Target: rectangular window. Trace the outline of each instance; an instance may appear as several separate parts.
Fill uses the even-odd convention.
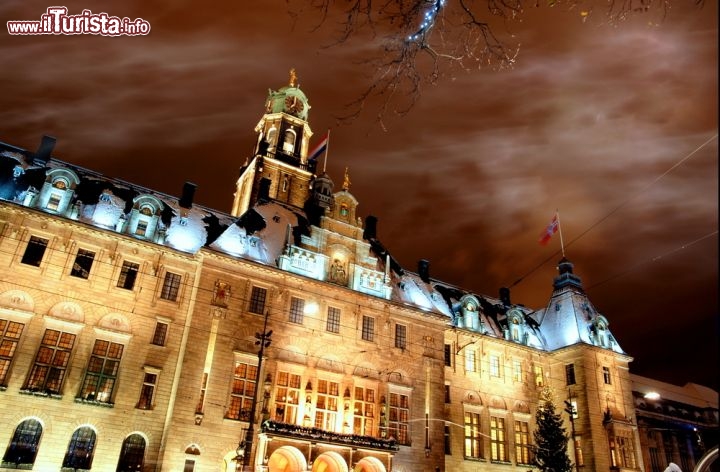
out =
[[[305,300],[295,297],[291,297],[291,301],[289,317],[290,322],[301,324],[303,323],[304,313]]]
[[[318,382],[318,389],[315,419],[315,427],[326,431],[337,432],[337,422],[339,406],[339,383],[321,379]]]
[[[369,316],[364,315],[362,321],[362,331],[361,335],[363,340],[370,341],[374,341],[374,325],[375,319]]]
[[[41,237],[31,236],[20,263],[39,267],[47,247],[48,240]]]
[[[452,451],[451,450],[451,435],[450,426],[448,425],[444,425],[444,453],[447,455],[451,455]]]
[[[171,301],[176,301],[178,296],[181,282],[181,275],[170,272],[166,272],[162,288],[159,298]]]
[[[445,366],[452,366],[452,348],[450,344],[445,344],[444,347],[444,358]]]
[[[575,373],[574,364],[566,364],[565,367],[566,381],[566,385],[574,385],[576,384]]]
[[[409,399],[408,395],[394,393],[390,393],[389,414],[389,435],[397,440],[398,444],[405,445],[409,445],[408,423],[409,417]]]
[[[129,290],[133,290],[139,269],[139,264],[127,261],[123,261],[123,264],[121,270],[120,275],[117,282],[117,287]]]
[[[106,403],[112,403],[112,396],[117,377],[120,362],[123,352],[124,346],[120,344],[98,339],[95,342],[85,375],[80,393],[80,397],[84,400],[88,400]]]
[[[534,367],[535,383],[536,387],[543,387],[544,385],[544,379],[543,368],[540,366],[536,365]]]
[[[63,382],[69,362],[76,335],[51,329],[46,329],[35,359],[34,363],[24,387],[25,390],[44,392],[51,394],[60,394]]]
[[[82,249],[79,249],[72,267],[70,274],[72,276],[84,279],[88,279],[90,271],[94,261],[95,252],[90,251]]]
[[[520,421],[515,421],[515,450],[516,462],[519,464],[531,464],[531,450],[529,430],[529,426],[528,422]]]
[[[500,360],[499,356],[495,355],[490,355],[489,359],[490,367],[490,376],[495,377],[499,377],[501,376],[500,365]]]
[[[450,387],[449,383],[444,385],[445,389],[445,403],[447,404],[451,403],[451,398]]]
[[[0,320],[0,386],[6,386],[8,373],[20,338],[24,328],[24,324],[6,320]]]
[[[259,314],[264,314],[265,304],[266,302],[267,290],[261,287],[253,286],[251,294],[249,308],[248,307],[249,312]]]
[[[245,421],[250,421],[250,412],[254,395],[254,391],[258,373],[257,366],[240,360],[236,360],[234,366],[233,378],[230,399],[230,405],[225,417],[231,419]]]
[[[206,371],[203,375],[200,392],[199,398],[198,402],[196,406],[196,414],[203,414],[204,410],[204,405],[207,388],[208,380],[208,374]]]
[[[475,372],[476,368],[476,354],[473,349],[465,348],[465,367],[466,371],[471,372]]]
[[[504,462],[507,461],[507,448],[505,424],[505,418],[490,416],[490,434],[491,456],[491,460]]]
[[[576,464],[578,466],[584,466],[584,458],[581,439],[582,436],[576,435],[574,439],[575,454]]]
[[[631,431],[617,430],[615,432],[615,443],[616,449],[613,448],[611,443],[611,455],[614,459],[614,465],[621,468],[636,468],[636,461],[632,435]]]
[[[373,389],[355,386],[354,391],[354,405],[353,412],[354,416],[353,431],[355,435],[365,435],[372,436],[374,429],[375,396],[375,390]]]
[[[407,326],[399,324],[395,324],[395,348],[405,349],[407,345]]]
[[[145,236],[147,231],[148,225],[149,224],[145,221],[138,221],[137,228],[136,226],[135,234],[139,236]]]
[[[522,363],[519,359],[514,359],[513,362],[513,380],[516,382],[522,382]]]
[[[468,458],[482,458],[482,437],[480,431],[480,413],[465,412],[464,417],[464,429],[465,435],[464,452],[464,456]]]
[[[139,400],[136,408],[145,410],[149,410],[153,408],[154,395],[157,383],[158,377],[157,373],[145,372]]]
[[[168,324],[163,322],[157,321],[156,325],[151,343],[158,346],[165,346],[167,336],[168,328]]]
[[[276,408],[275,413],[275,421],[292,424],[296,424],[297,419],[301,384],[301,379],[300,375],[279,371],[277,377],[275,403]]]
[[[603,373],[603,379],[605,384],[610,385],[611,383],[611,376],[609,367],[605,367],[605,365],[602,369]]]
[[[339,333],[340,329],[340,316],[341,312],[340,309],[333,307],[328,307],[326,330],[333,333]]]
[[[195,461],[194,460],[186,459],[184,465],[184,467],[183,472],[194,472]]]
[[[47,209],[51,211],[57,211],[60,205],[61,200],[60,195],[53,193],[50,196],[46,206],[46,210]]]

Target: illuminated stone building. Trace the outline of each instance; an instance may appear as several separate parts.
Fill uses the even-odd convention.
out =
[[[643,469],[646,456],[641,452],[628,357],[610,332],[607,319],[591,305],[570,262],[563,258],[546,307],[536,310],[512,303],[507,289],[494,296],[475,294],[430,277],[430,263],[421,260],[415,272],[401,267],[379,240],[374,216],[361,220],[347,170],[339,190],[308,150],[313,134],[308,121],[310,104],[292,74],[289,85],[270,92],[258,126],[256,147],[240,170],[229,214],[194,204],[195,185],[186,183],[178,198],[107,177],[52,157],[53,138],[45,138],[36,153],[0,143],[0,420],[0,470],[232,471],[246,463],[246,470],[337,472],[528,470],[532,452],[534,414],[541,388],[550,387],[561,410],[568,401],[575,414],[565,416],[572,439],[570,457],[586,470]]]

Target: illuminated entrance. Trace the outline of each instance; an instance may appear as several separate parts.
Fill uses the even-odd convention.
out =
[[[357,463],[352,472],[386,472],[386,469],[383,463],[378,459],[374,457],[365,457]]]
[[[307,461],[301,452],[297,449],[291,446],[282,446],[273,452],[268,461],[268,468],[269,472],[301,472],[307,470]]]
[[[312,472],[349,472],[348,466],[342,456],[336,452],[326,452],[318,456],[313,463]]]

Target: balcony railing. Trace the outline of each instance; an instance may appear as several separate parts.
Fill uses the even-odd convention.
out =
[[[296,425],[276,422],[268,420],[263,423],[261,428],[262,432],[287,437],[317,441],[333,444],[387,451],[399,451],[397,441],[393,439],[384,439],[367,436],[331,432],[317,428],[304,427]]]

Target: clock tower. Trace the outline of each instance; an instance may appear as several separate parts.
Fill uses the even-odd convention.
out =
[[[290,70],[289,84],[276,91],[269,90],[265,105],[265,113],[255,127],[257,138],[253,155],[240,170],[240,175],[237,181],[231,214],[238,217],[259,200],[274,200],[301,209],[308,198],[310,185],[314,175],[316,162],[308,160],[308,147],[312,132],[307,120],[310,107],[307,98],[299,86],[295,69]]]

